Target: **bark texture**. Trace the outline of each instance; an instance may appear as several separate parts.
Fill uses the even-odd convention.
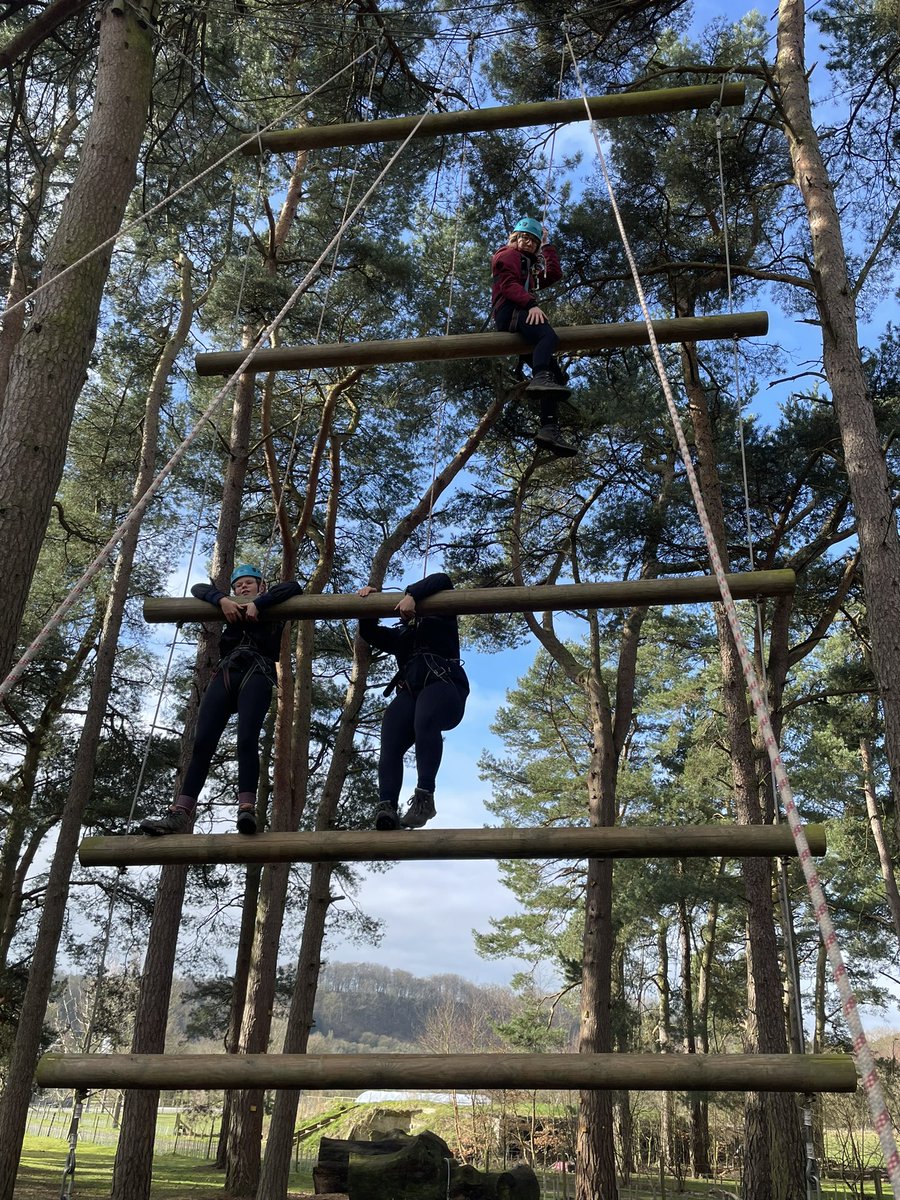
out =
[[[796,181],[806,209],[811,239],[813,266],[812,277],[822,333],[823,359],[841,435],[845,463],[857,523],[873,663],[884,713],[885,747],[890,769],[893,795],[900,795],[900,604],[900,542],[887,469],[859,351],[855,294],[849,278],[838,207],[813,122],[805,63],[805,6],[803,0],[780,0],[775,81]]]
[[[95,102],[77,173],[49,249],[40,284],[50,285],[36,295],[31,319],[13,351],[0,425],[0,542],[7,557],[6,618],[0,631],[0,675],[5,676],[11,664],[24,609],[53,500],[61,478],[70,426],[95,342],[98,316],[112,252],[108,247],[65,276],[61,271],[118,231],[135,179],[136,162],[147,117],[153,67],[151,34],[127,6],[115,15],[108,7],[102,14]]]

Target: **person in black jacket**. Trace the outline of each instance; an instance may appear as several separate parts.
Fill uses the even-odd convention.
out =
[[[419,828],[436,815],[434,796],[436,776],[442,757],[443,743],[442,732],[455,728],[461,722],[470,687],[461,662],[457,617],[416,614],[417,602],[454,585],[445,573],[434,573],[408,587],[396,607],[402,625],[384,629],[374,617],[359,621],[359,634],[369,645],[395,655],[399,668],[384,693],[397,692],[383,715],[378,770],[380,803],[375,819],[376,829]],[[415,745],[417,785],[402,819],[399,814],[399,797],[403,780],[403,760],[406,750]],[[366,586],[357,593],[365,597],[378,590]]]
[[[277,584],[267,590],[258,567],[244,563],[233,570],[231,581],[234,596],[250,602],[242,605],[211,584],[193,585],[193,596],[221,609],[227,621],[219,642],[220,663],[200,703],[192,753],[178,797],[162,817],[144,819],[139,826],[144,833],[156,836],[190,831],[193,823],[197,801],[208,774],[211,761],[230,716],[237,714],[238,804],[237,829],[244,834],[256,833],[256,794],[260,770],[259,740],[276,681],[275,665],[278,659],[284,622],[257,623],[260,612],[303,591],[299,583],[292,581]]]

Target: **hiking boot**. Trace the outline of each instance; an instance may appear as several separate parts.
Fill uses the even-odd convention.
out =
[[[171,808],[160,818],[146,818],[140,822],[139,828],[143,833],[154,836],[189,833],[192,827],[193,819],[193,814],[181,808]]]
[[[531,380],[525,390],[529,393],[551,393],[560,398],[570,395],[571,389],[558,381],[551,371],[545,369],[534,373]]]
[[[417,787],[414,792],[406,811],[400,823],[405,828],[420,828],[436,815],[433,792]]]
[[[375,817],[375,829],[382,831],[395,830],[400,828],[400,822],[398,808],[397,804],[391,804],[385,803],[380,806],[376,812]]]
[[[548,423],[540,428],[535,438],[536,444],[540,447],[550,450],[555,455],[561,457],[571,457],[577,455],[577,448],[564,441],[558,423]]]
[[[250,805],[243,805],[239,807],[237,819],[237,829],[239,833],[247,835],[254,835],[257,831],[257,818],[255,806]]]

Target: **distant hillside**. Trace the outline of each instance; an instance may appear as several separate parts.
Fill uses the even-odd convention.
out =
[[[323,966],[314,1014],[314,1034],[331,1042],[357,1046],[361,1050],[387,1049],[387,1042],[418,1046],[424,1038],[456,1041],[460,1050],[466,1041],[482,1042],[490,1036],[490,1022],[507,1019],[516,1001],[510,989],[497,986],[480,986],[451,973],[421,979],[407,972],[365,963],[331,963]]]

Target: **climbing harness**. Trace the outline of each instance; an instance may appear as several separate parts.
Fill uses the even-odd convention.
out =
[[[591,115],[586,91],[568,32],[563,30],[588,115],[599,163],[647,329],[649,343],[704,536],[712,568],[718,583],[724,611],[744,673],[746,684],[772,769],[776,794],[781,800],[792,832],[812,904],[842,1003],[842,1011],[853,1037],[853,1054],[867,1098],[874,1126],[880,1141],[895,1200],[900,1200],[900,1159],[881,1085],[825,898],[772,727],[767,702],[746,644],[734,601],[711,527],[670,383],[660,352],[640,276],[619,208],[594,119]]]

